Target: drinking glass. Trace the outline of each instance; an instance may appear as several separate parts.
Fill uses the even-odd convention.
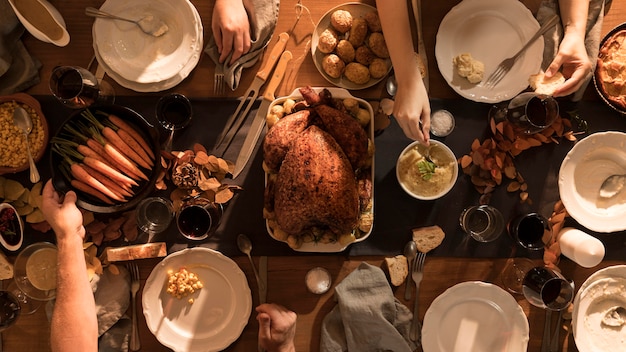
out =
[[[477,241],[482,242],[490,242],[495,240],[500,236],[504,229],[504,220],[503,216],[499,210],[489,205],[481,205],[477,206],[472,206],[464,209],[460,216],[459,222],[464,231]]]
[[[71,108],[79,109],[88,107],[92,105],[98,105],[113,104],[115,98],[115,94],[112,86],[105,81],[97,79],[94,74],[84,68],[76,66],[58,66],[52,70],[49,85],[50,89],[54,96],[63,104]]]
[[[170,224],[174,214],[172,203],[168,199],[161,197],[148,197],[140,202],[137,207],[136,212],[137,223],[139,230],[151,236],[162,232],[166,230]]]
[[[13,279],[9,284],[6,290],[14,296],[18,300],[20,307],[20,314],[24,315],[28,315],[33,313],[37,311],[37,310],[41,305],[41,301],[37,300],[31,298],[22,291],[17,285]]]
[[[15,323],[20,315],[21,309],[20,303],[16,297],[10,291],[0,290],[0,332],[4,331]]]
[[[515,97],[507,103],[495,105],[490,109],[489,116],[497,120],[507,120],[514,126],[514,131],[518,134],[531,134],[539,132],[550,126],[558,116],[559,112],[559,108],[558,104],[554,98],[550,96],[531,92],[524,92]]]
[[[178,93],[171,93],[161,97],[157,102],[156,111],[157,120],[162,127],[167,131],[169,131],[169,135],[163,146],[163,150],[171,152],[174,133],[177,130],[183,129],[185,127],[190,123],[193,115],[192,106],[187,97]]]
[[[533,305],[540,308],[548,309],[554,311],[558,311],[567,307],[571,302],[574,296],[574,290],[573,285],[558,272],[545,267],[534,267],[527,272],[523,281],[523,293],[526,299]]]
[[[222,205],[214,202],[205,198],[198,197],[189,199],[184,202],[176,217],[177,226],[181,234],[188,239],[193,240],[203,240],[211,236],[219,224],[223,213]]]

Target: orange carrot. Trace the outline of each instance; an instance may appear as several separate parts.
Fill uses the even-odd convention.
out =
[[[90,157],[86,157],[83,159],[83,163],[89,166],[112,179],[126,185],[138,186],[138,183],[134,180],[126,175],[123,174],[119,171],[96,159]]]
[[[131,161],[126,157],[110,143],[107,143],[103,146],[106,153],[114,159],[117,165],[122,165],[127,168],[139,177],[145,180],[149,180],[147,176]]]
[[[137,181],[140,177],[122,164],[117,163],[116,160],[107,153],[103,145],[94,139],[91,138],[87,140],[87,144],[90,148],[98,153],[102,157],[107,161],[110,166],[126,175],[130,178]]]
[[[86,193],[99,199],[105,203],[108,204],[112,205],[115,203],[112,201],[102,193],[90,186],[83,182],[76,179],[72,179],[70,182],[72,187],[82,192]]]
[[[140,155],[143,160],[145,160],[151,167],[155,166],[153,160],[146,152],[136,140],[126,131],[122,129],[118,129],[116,132],[122,140],[138,154]]]
[[[142,136],[131,126],[122,119],[112,114],[111,113],[108,117],[111,122],[118,127],[123,130],[127,132],[139,143],[147,154],[154,160],[155,156],[152,149]]]
[[[104,127],[101,132],[105,139],[130,160],[134,162],[140,166],[146,169],[150,169],[152,167],[148,163],[123,140],[120,137],[112,128],[108,127]]]
[[[85,164],[81,166],[91,175],[101,182],[105,186],[118,195],[123,198],[132,197],[134,194],[125,189],[117,183],[101,173],[96,170]]]
[[[107,196],[108,198],[122,202],[124,199],[110,190],[110,189],[105,186],[98,180],[92,175],[87,172],[80,164],[76,163],[72,163],[70,167],[71,174],[75,179],[80,181],[86,184]]]

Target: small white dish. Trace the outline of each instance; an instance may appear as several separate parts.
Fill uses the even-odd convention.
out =
[[[66,46],[70,40],[70,36],[66,28],[65,22],[62,16],[54,6],[45,0],[8,0],[16,15],[20,21],[32,36],[44,42],[51,43],[60,47]]]
[[[10,251],[16,251],[20,249],[22,245],[23,241],[23,226],[24,228],[23,222],[17,211],[11,204],[7,203],[0,203],[0,213],[5,209],[12,209],[19,224],[17,234],[19,237],[17,243],[11,243],[5,239],[5,235],[0,235],[0,244],[5,248]]]

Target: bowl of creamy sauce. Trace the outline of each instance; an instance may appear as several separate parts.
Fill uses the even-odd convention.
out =
[[[32,36],[44,42],[50,43],[62,47],[66,46],[70,42],[70,37],[66,27],[65,22],[62,16],[54,6],[45,0],[8,0],[16,15],[20,21]]]
[[[405,192],[416,199],[425,200],[432,200],[440,198],[449,192],[453,187],[456,182],[458,175],[458,164],[455,156],[451,149],[439,141],[431,140],[429,146],[425,146],[418,142],[414,142],[409,145],[401,152],[396,165],[396,174],[399,184]]]

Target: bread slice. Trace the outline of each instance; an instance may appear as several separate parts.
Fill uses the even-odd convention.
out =
[[[534,93],[549,95],[553,95],[555,90],[565,82],[565,79],[561,72],[557,72],[555,75],[550,78],[545,78],[545,72],[542,71],[537,74],[532,75],[529,77],[529,81],[530,87],[536,92]]]
[[[444,232],[439,226],[435,225],[433,226],[417,228],[412,230],[412,235],[413,239],[417,245],[418,251],[426,253],[434,249],[440,245],[445,237]]]
[[[403,255],[399,255],[389,258],[385,258],[385,266],[389,275],[390,281],[393,286],[400,286],[404,282],[408,275],[408,263],[407,258]]]
[[[13,266],[8,260],[6,256],[4,254],[0,252],[0,280],[4,280],[13,278],[14,275]]]

